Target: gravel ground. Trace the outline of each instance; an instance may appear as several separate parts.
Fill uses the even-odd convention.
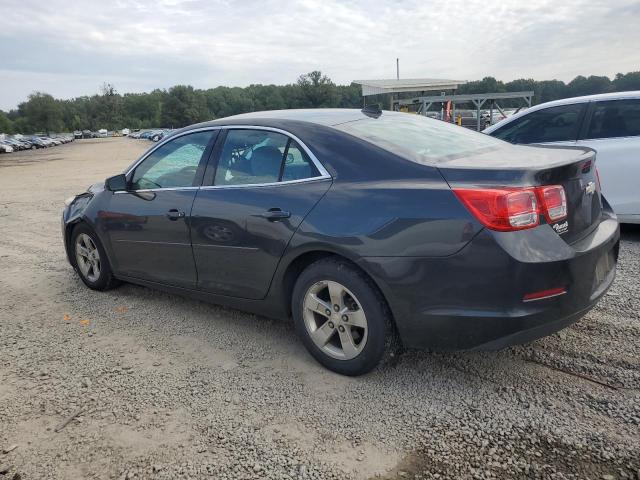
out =
[[[0,156],[0,479],[67,478],[310,478],[469,478],[640,479],[640,229],[625,229],[617,281],[608,295],[582,321],[560,333],[528,345],[491,353],[438,354],[414,351],[401,356],[395,364],[358,379],[340,377],[319,367],[297,342],[291,325],[130,285],[103,294],[86,289],[66,262],[60,237],[59,217],[63,199],[122,169],[150,144],[124,138],[78,141],[51,149]]]

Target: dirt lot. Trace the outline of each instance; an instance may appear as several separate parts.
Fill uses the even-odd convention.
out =
[[[572,328],[530,345],[492,353],[441,354],[413,352],[402,355],[396,364],[358,379],[340,377],[320,368],[303,349],[288,324],[129,285],[103,294],[86,289],[66,261],[60,237],[60,212],[65,198],[122,169],[150,145],[145,140],[120,139],[81,140],[47,150],[0,155],[0,479],[67,478],[375,478],[590,478],[595,479],[640,478],[640,229],[625,230],[617,282],[596,309]]]

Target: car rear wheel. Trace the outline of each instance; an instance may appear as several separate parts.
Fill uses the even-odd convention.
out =
[[[327,368],[340,374],[354,376],[363,374],[373,369],[384,359],[394,354],[397,343],[390,312],[383,297],[370,278],[347,262],[337,259],[323,259],[312,264],[301,273],[294,288],[292,299],[292,310],[296,329],[306,348],[316,360]]]
[[[96,290],[107,290],[114,287],[119,283],[115,278],[112,273],[111,267],[103,247],[97,235],[87,225],[79,224],[73,231],[71,240],[72,256],[73,265],[83,282],[90,288]]]

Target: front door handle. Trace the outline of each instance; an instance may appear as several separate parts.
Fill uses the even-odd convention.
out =
[[[184,218],[185,216],[185,212],[177,210],[178,209],[170,209],[166,214],[167,218],[170,220],[174,221],[180,218]]]
[[[270,221],[277,221],[283,219],[290,218],[291,214],[290,212],[284,211],[278,208],[273,208],[259,215],[262,218],[266,219]]]

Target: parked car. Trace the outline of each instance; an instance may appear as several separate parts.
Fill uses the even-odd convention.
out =
[[[108,131],[105,129],[100,129],[97,131],[99,139],[100,138],[106,138],[108,135]]]
[[[20,142],[12,138],[7,137],[2,141],[6,144],[10,145],[13,149],[15,151],[24,150],[28,148],[26,144],[22,142]]]
[[[130,133],[131,132],[130,129],[126,128],[122,129],[121,132],[122,136],[128,136]]]
[[[73,132],[73,134],[75,139],[81,139],[83,138],[83,134],[82,131],[78,130],[77,130]]]
[[[0,140],[0,153],[10,153],[14,151],[13,146],[5,141],[6,140]]]
[[[593,148],[597,152],[598,168],[603,190],[621,222],[626,223],[640,223],[640,192],[636,184],[640,176],[640,95],[640,91],[594,95],[560,100],[538,105],[504,120],[488,128],[483,132],[515,144],[532,144],[536,143],[563,146],[576,146]]]
[[[152,141],[157,142],[167,136],[171,134],[172,130],[170,129],[160,129],[162,130],[157,130],[152,132],[149,136],[149,137]]]
[[[150,139],[153,134],[156,131],[154,130],[148,130],[141,132],[139,138],[144,139]]]
[[[48,146],[41,138],[37,137],[33,136],[35,137],[29,137],[29,142],[37,148],[45,148]]]
[[[346,375],[361,375],[394,351],[398,338],[405,346],[438,349],[500,348],[550,334],[578,320],[595,305],[613,282],[619,247],[619,223],[597,186],[593,151],[586,148],[554,148],[514,146],[482,134],[418,115],[364,110],[317,109],[264,112],[235,116],[184,128],[155,145],[125,171],[68,200],[63,213],[64,243],[69,260],[89,289],[106,290],[125,280],[276,317],[293,316],[295,327],[308,351],[327,368]]]
[[[55,146],[55,142],[52,141],[52,140],[45,136],[36,136],[48,147],[50,147]]]

